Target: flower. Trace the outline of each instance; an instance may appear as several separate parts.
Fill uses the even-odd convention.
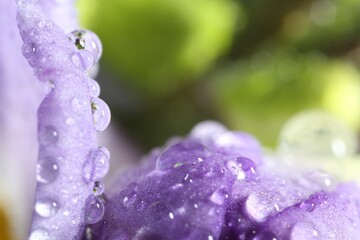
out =
[[[9,137],[4,138],[4,159],[10,155],[12,162],[2,161],[6,168],[21,169],[21,165],[35,166],[34,155],[38,153],[35,175],[37,182],[33,215],[29,239],[158,239],[332,239],[360,239],[360,202],[359,187],[353,183],[334,185],[322,172],[306,174],[293,167],[285,167],[262,153],[262,147],[253,136],[240,132],[231,132],[219,123],[207,122],[197,125],[188,136],[182,139],[171,139],[164,148],[153,150],[146,160],[117,179],[104,196],[102,179],[108,171],[110,154],[106,148],[98,146],[96,133],[106,128],[110,120],[110,112],[105,102],[98,98],[100,89],[95,81],[88,76],[91,69],[99,59],[102,51],[100,41],[92,31],[78,30],[70,0],[57,7],[57,3],[32,0],[20,1],[16,5],[8,1],[2,3],[0,9],[10,24],[1,26],[4,31],[4,42],[1,46],[0,74],[3,103],[10,105],[0,111],[1,126],[7,136],[14,134],[14,129],[24,125],[19,131],[22,137]],[[22,180],[5,188],[12,189],[28,180],[31,174],[26,174],[27,167]],[[19,203],[31,196],[32,191],[30,186],[23,199],[13,198]],[[23,45],[15,30],[15,9],[17,9],[17,23]],[[19,51],[14,55],[8,50],[21,49],[31,68],[27,64]],[[29,147],[23,151],[16,150],[17,144]],[[17,101],[19,105],[14,107],[10,104]],[[64,13],[70,17],[63,21]],[[27,77],[34,82],[26,81]]]
[[[17,70],[12,61],[4,66],[2,81],[10,94],[17,93],[36,100],[20,103],[16,110],[23,114],[23,109],[29,110],[30,125],[26,125],[27,118],[19,118],[24,120],[25,131],[20,131],[25,136],[24,143],[31,146],[31,153],[36,153],[38,148],[38,159],[37,166],[30,158],[29,163],[32,169],[36,165],[36,178],[37,182],[33,215],[29,239],[47,239],[76,238],[82,231],[87,221],[93,222],[102,215],[93,215],[93,201],[100,201],[93,190],[95,186],[101,185],[100,181],[108,171],[110,154],[105,147],[98,147],[96,133],[105,129],[110,122],[110,111],[105,102],[98,98],[100,90],[96,82],[89,77],[87,73],[99,59],[101,55],[101,44],[95,34],[89,31],[77,30],[74,15],[73,1],[63,2],[60,8],[56,2],[51,3],[40,1],[17,1],[17,8],[14,2],[6,1],[1,10],[8,11],[5,7],[9,6],[10,11],[6,14],[10,19],[9,35],[7,44],[14,44],[16,49],[21,50],[40,83],[36,82],[30,69],[20,54],[16,56],[25,72],[20,71],[14,82],[10,82],[11,74]],[[11,147],[16,144],[12,139],[7,142],[19,159],[14,165],[24,164],[28,152],[20,153]],[[11,114],[3,126],[7,129],[17,115]],[[16,25],[16,20],[23,43],[22,45],[15,29]],[[26,196],[31,199],[31,187]],[[65,12],[69,20],[63,21]],[[24,81],[25,86],[32,86],[26,89],[21,85]],[[12,97],[4,99],[11,103]],[[16,43],[11,43],[11,38],[15,39]],[[12,53],[6,52],[5,58]],[[16,8],[18,13],[15,19]],[[26,80],[35,80],[27,83]],[[22,92],[17,91],[17,86]]]
[[[197,125],[187,137],[170,142],[163,148],[153,150],[142,163],[122,176],[111,186],[111,190],[107,195],[106,209],[103,219],[89,228],[88,235],[96,239],[296,239],[358,239],[360,235],[360,204],[359,187],[354,184],[336,184],[323,176],[323,172],[313,172],[312,174],[287,172],[280,162],[265,158],[257,141],[249,135],[239,132],[230,132],[218,123],[206,122]],[[270,165],[275,165],[278,171],[274,171]],[[328,188],[323,188],[326,183]]]

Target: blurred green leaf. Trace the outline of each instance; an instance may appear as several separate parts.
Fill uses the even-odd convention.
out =
[[[231,1],[225,0],[184,0],[180,1],[158,0],[117,0],[107,1],[97,0],[92,4],[88,4],[88,0],[84,0],[79,3],[84,12],[83,19],[84,25],[94,30],[100,37],[104,46],[104,54],[103,61],[121,76],[123,80],[140,91],[153,97],[157,97],[171,93],[186,82],[194,80],[212,66],[217,57],[225,52],[230,44],[235,24],[243,24],[241,9]]]

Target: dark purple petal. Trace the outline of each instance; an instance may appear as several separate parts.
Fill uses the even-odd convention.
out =
[[[205,125],[199,124],[191,133],[189,137],[172,141],[162,150],[156,149],[136,168],[125,173],[112,187],[112,194],[108,195],[104,219],[89,228],[85,239],[163,239],[237,239],[248,240],[301,239],[358,239],[360,232],[359,224],[360,196],[352,191],[359,190],[357,185],[334,187],[335,191],[330,192],[310,174],[297,174],[293,176],[277,174],[282,172],[268,173],[269,167],[258,160],[263,159],[261,148],[253,137],[247,134],[227,132],[219,134],[216,124]],[[223,134],[227,134],[223,140],[217,141]],[[273,163],[279,167],[281,163]],[[326,222],[330,216],[330,224]]]

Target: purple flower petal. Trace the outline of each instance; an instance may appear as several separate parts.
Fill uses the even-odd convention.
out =
[[[98,148],[97,143],[96,133],[105,129],[110,121],[110,112],[106,104],[101,100],[93,96],[93,82],[85,73],[95,62],[99,56],[95,56],[85,50],[79,49],[66,32],[53,22],[47,19],[48,15],[53,16],[48,5],[39,5],[21,1],[18,4],[18,24],[21,36],[24,42],[23,53],[40,81],[51,85],[48,93],[42,102],[38,110],[38,128],[39,156],[37,176],[38,181],[30,239],[78,239],[87,223],[94,223],[100,220],[105,209],[101,199],[93,194],[94,182],[102,179],[108,170],[109,154],[105,148]],[[94,59],[91,63],[89,55]],[[85,51],[89,56],[84,56]],[[100,44],[96,37],[96,43]]]
[[[0,201],[6,205],[11,206],[6,208],[11,217],[14,236],[18,239],[24,239],[27,233],[31,214],[32,204],[35,186],[35,181],[36,161],[38,153],[37,134],[37,110],[41,101],[45,97],[44,85],[36,80],[34,76],[33,71],[24,57],[21,52],[22,42],[17,26],[16,15],[16,3],[12,0],[2,0],[0,3],[0,27],[1,31],[0,40],[0,100],[2,104],[0,111],[0,185],[2,192],[0,195]],[[24,201],[24,199],[30,199],[30,201]]]
[[[207,123],[196,126],[188,138],[172,141],[163,149],[156,149],[136,168],[127,172],[114,184],[107,200],[104,219],[88,228],[86,239],[168,239],[238,239],[242,240],[293,239],[358,239],[360,235],[360,202],[359,187],[355,185],[343,185],[330,192],[326,192],[321,184],[308,174],[287,176],[269,172],[268,166],[257,160],[262,159],[260,147],[252,136],[242,133],[226,132],[226,139],[217,144],[216,140],[224,134],[218,132],[219,126]]]

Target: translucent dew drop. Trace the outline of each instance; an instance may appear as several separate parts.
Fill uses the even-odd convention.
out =
[[[204,141],[207,142],[212,141],[217,137],[222,134],[226,132],[227,130],[223,125],[217,122],[213,121],[205,121],[196,125],[191,131],[190,136]]]
[[[95,64],[95,59],[92,53],[86,50],[82,50],[74,54],[73,55],[71,58],[72,62],[78,67],[82,69],[83,71],[87,71],[91,69]]]
[[[37,181],[41,183],[47,184],[53,182],[58,177],[59,173],[59,168],[56,160],[52,157],[46,157],[42,158],[41,156],[38,161],[36,170],[37,172]]]
[[[96,62],[94,66],[89,70],[86,72],[89,77],[93,79],[95,79],[97,76],[99,72],[100,66],[98,62]]]
[[[119,193],[119,198],[123,200],[122,201],[124,207],[128,207],[134,204],[135,201],[137,197],[137,191],[138,185],[134,182],[133,182],[129,184],[124,190]]]
[[[309,156],[313,156],[316,158],[342,158],[355,153],[357,144],[356,137],[352,131],[348,129],[345,125],[327,113],[319,111],[308,111],[299,114],[290,119],[281,131],[279,151],[285,155],[290,155],[301,156],[302,160],[304,155]]]
[[[104,214],[105,210],[105,208],[103,202],[96,196],[92,196],[88,202],[87,201],[85,212],[85,222],[88,224],[93,224],[98,222],[99,221],[100,221]]]
[[[216,190],[210,197],[210,201],[218,205],[222,205],[228,200],[229,196],[226,190],[221,188],[221,189]]]
[[[40,199],[36,201],[35,205],[35,209],[36,213],[42,217],[47,218],[55,215],[58,211],[59,207],[56,201],[46,198],[44,199]]]
[[[102,131],[106,129],[110,122],[111,116],[110,110],[107,104],[102,100],[98,98],[93,98],[95,99],[92,99],[91,105],[93,116],[94,123],[95,125],[95,129],[98,131]]]
[[[169,147],[163,152],[162,152],[157,161],[157,166],[156,164],[157,169],[163,171],[171,169],[180,167],[185,164],[190,163],[195,163],[199,162],[199,158],[202,159],[206,159],[207,151],[206,147],[200,143],[189,141],[184,141],[179,143],[178,143]]]
[[[94,182],[104,177],[108,171],[109,167],[109,162],[110,156],[109,152],[106,148],[102,147],[98,148],[91,151],[90,152],[85,163],[84,162],[83,171],[83,176],[87,183],[88,182]]]
[[[304,210],[308,212],[310,212],[314,211],[317,206],[322,204],[326,204],[327,202],[328,197],[326,193],[324,192],[320,192],[312,195],[307,199],[302,202],[299,207]]]
[[[304,201],[300,204],[300,208],[307,211],[307,212],[311,212],[316,208],[316,204],[312,201],[310,200],[306,200]]]
[[[42,228],[37,228],[39,229],[34,229],[31,233],[29,237],[29,240],[49,240],[51,239],[49,233],[49,232]]]
[[[47,146],[51,145],[55,145],[58,142],[59,136],[57,129],[53,126],[49,125],[47,126],[41,127],[39,133],[39,143]]]
[[[331,191],[336,189],[338,183],[336,178],[324,171],[320,170],[314,170],[306,175],[306,177],[313,183],[311,184],[316,184],[320,186],[321,188],[322,189],[326,191]]]
[[[105,188],[104,184],[100,181],[95,181],[93,187],[93,194],[97,196],[102,194],[104,192]]]
[[[93,80],[94,79],[89,79],[88,84],[88,88],[90,97],[96,98],[97,97],[100,95],[100,87],[97,81]]]
[[[70,38],[78,49],[81,50],[86,50],[90,52],[94,57],[96,62],[99,60],[102,54],[102,47],[100,39],[98,38],[96,34],[88,30],[76,30],[72,32],[71,31]]]
[[[247,158],[243,157],[239,157],[235,159],[237,160],[231,160],[226,163],[226,168],[236,176],[238,180],[250,180],[254,179],[258,177],[258,173],[256,168],[256,164],[251,160]]]

